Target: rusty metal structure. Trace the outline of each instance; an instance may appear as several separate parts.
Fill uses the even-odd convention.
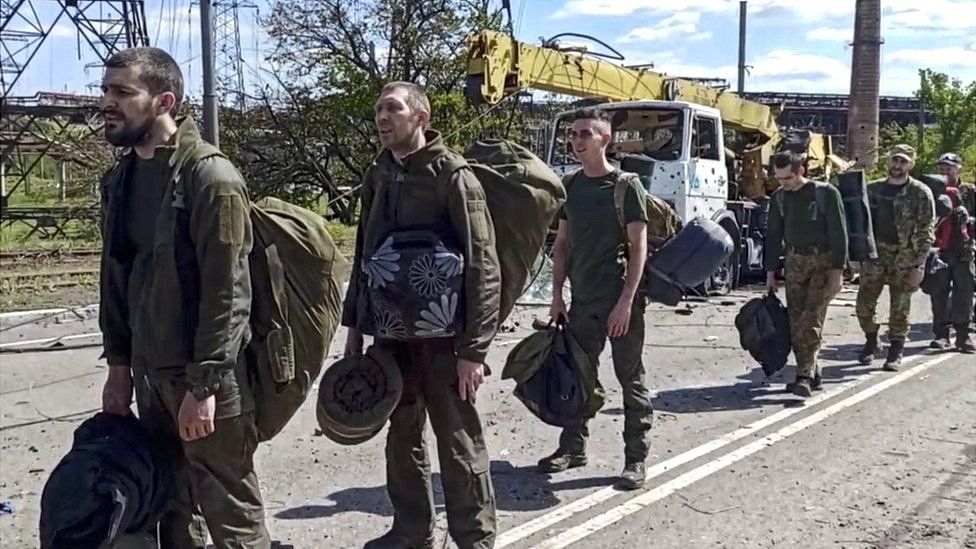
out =
[[[111,55],[123,48],[149,45],[143,0],[0,0],[0,79],[3,95],[0,101],[0,204],[4,220],[19,216],[21,212],[12,212],[7,207],[10,194],[27,183],[32,172],[40,166],[43,158],[54,158],[59,181],[63,180],[66,160],[83,165],[91,156],[90,151],[79,150],[76,139],[79,133],[93,134],[97,129],[98,97],[38,91],[30,96],[14,96],[15,86],[57,26],[69,21],[77,33],[79,48],[94,54],[97,59],[93,65],[100,65]]]

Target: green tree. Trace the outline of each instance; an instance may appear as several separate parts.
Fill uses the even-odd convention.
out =
[[[481,111],[464,100],[466,36],[486,28],[500,28],[501,14],[490,9],[490,0],[278,0],[263,25],[276,46],[268,60],[273,69],[267,72],[270,85],[261,99],[261,106],[242,113],[224,113],[223,147],[239,161],[256,195],[274,194],[309,203],[323,198],[330,201],[329,213],[351,222],[355,204],[353,191],[380,147],[373,123],[373,107],[381,86],[392,80],[410,80],[423,86],[431,97],[433,126],[442,131],[448,144],[461,150],[479,136],[518,136],[519,120],[505,108]]]
[[[961,80],[924,68],[920,72],[920,87],[915,94],[934,115],[935,124],[924,127],[921,133],[917,125],[910,125],[904,128],[889,126],[882,129],[880,137],[882,151],[897,143],[907,143],[915,147],[919,154],[916,171],[920,173],[935,173],[938,156],[946,152],[955,152],[964,158],[968,180],[976,180],[976,81],[965,84]]]

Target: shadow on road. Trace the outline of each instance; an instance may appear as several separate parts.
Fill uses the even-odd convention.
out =
[[[548,509],[557,505],[562,501],[555,494],[561,491],[610,486],[616,481],[617,477],[594,477],[552,482],[552,475],[536,473],[535,466],[514,467],[509,461],[496,460],[491,462],[492,479],[496,497],[496,506],[499,511],[532,511]],[[283,510],[275,514],[276,518],[290,520],[325,518],[348,512],[359,512],[392,518],[393,510],[389,501],[385,485],[380,486],[347,488],[327,495],[323,504],[304,505]],[[434,488],[435,508],[440,512],[445,507],[440,473],[433,473],[431,481]]]
[[[794,379],[793,367],[789,367],[767,379],[758,367],[736,378],[743,382],[724,385],[682,388],[660,391],[652,398],[652,405],[656,411],[675,413],[690,413],[749,409],[773,405],[781,405],[785,407],[803,406],[803,399],[785,392],[785,383]],[[845,344],[825,347],[820,354],[821,360],[848,361],[838,365],[822,366],[824,389],[861,377],[881,367],[883,359],[879,358],[869,365],[862,365],[855,361],[862,344]],[[928,326],[924,324],[912,329],[911,339],[927,338]],[[927,348],[916,344],[905,349],[905,357],[925,353]],[[609,415],[622,415],[623,411],[619,408],[609,408],[600,412]]]

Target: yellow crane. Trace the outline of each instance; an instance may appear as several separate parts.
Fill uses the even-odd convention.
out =
[[[749,198],[758,198],[766,195],[769,182],[765,168],[771,156],[781,147],[786,137],[777,124],[778,109],[742,98],[733,93],[707,86],[691,80],[670,77],[646,68],[629,68],[583,54],[520,42],[508,35],[493,31],[484,31],[471,37],[468,42],[467,89],[469,99],[475,102],[497,103],[509,94],[530,89],[535,89],[610,102],[635,101],[681,101],[718,110],[724,128],[745,135],[739,150],[729,148],[741,162],[739,192]],[[826,178],[834,171],[846,169],[849,164],[832,153],[830,137],[810,132],[807,146],[808,168],[813,174]]]

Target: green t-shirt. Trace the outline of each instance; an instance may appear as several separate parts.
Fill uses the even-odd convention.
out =
[[[567,186],[567,198],[560,217],[569,221],[569,244],[568,275],[572,288],[572,299],[574,304],[607,303],[611,305],[620,297],[626,276],[626,241],[613,204],[613,191],[616,179],[612,173],[598,178],[588,177],[580,171],[566,180]],[[647,215],[645,209],[646,193],[635,178],[626,190],[624,202],[624,222],[628,223],[640,221],[647,222]]]

